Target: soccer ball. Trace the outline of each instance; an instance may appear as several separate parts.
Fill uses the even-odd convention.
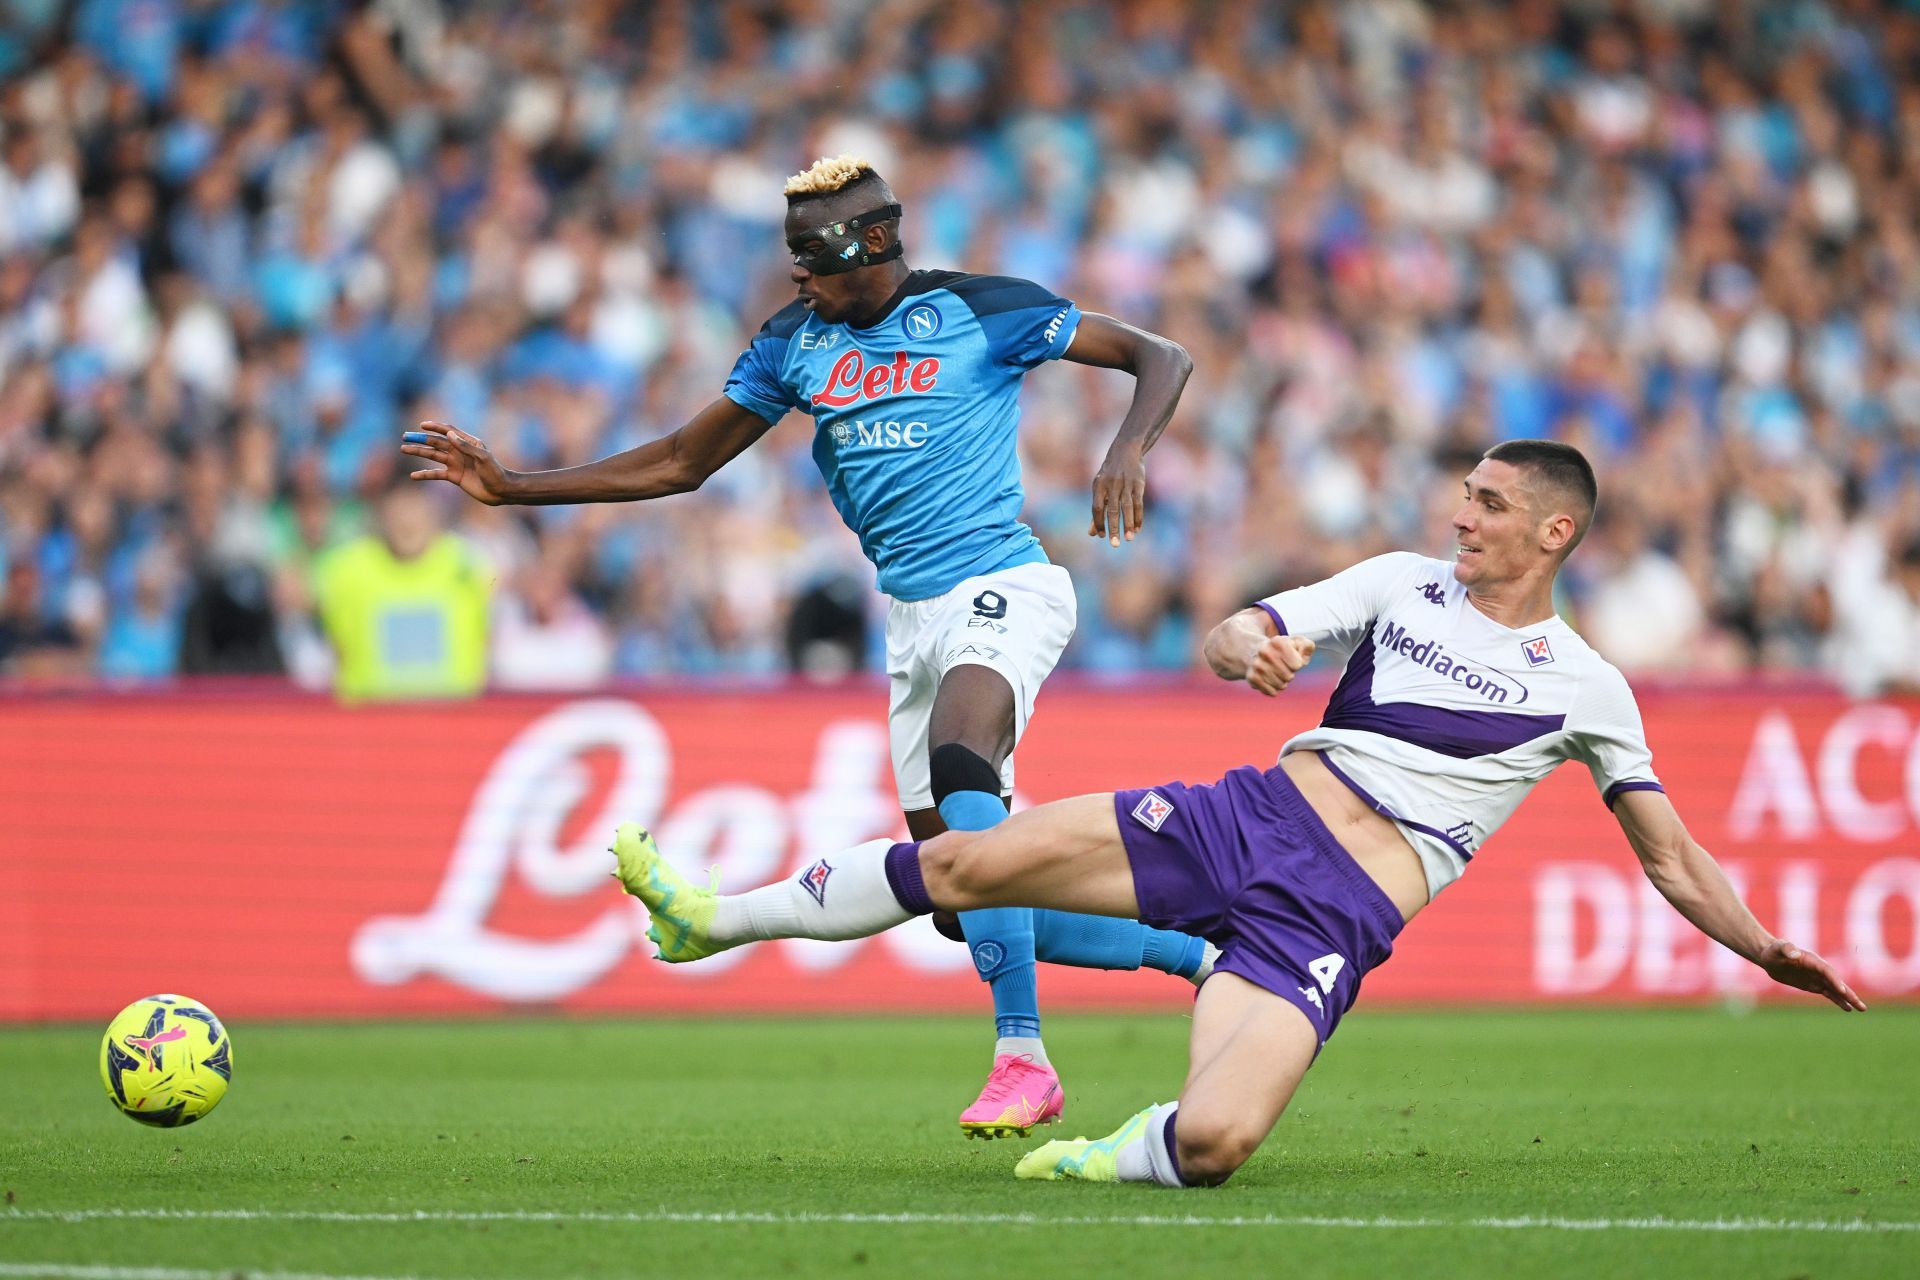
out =
[[[160,1127],[175,1127],[193,1123],[211,1111],[226,1093],[231,1075],[231,1041],[219,1019],[207,1007],[180,995],[162,994],[135,1001],[112,1020],[102,1041],[100,1070],[110,1100],[126,1115],[144,1124]]]

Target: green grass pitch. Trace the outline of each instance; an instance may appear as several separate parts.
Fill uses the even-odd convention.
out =
[[[1891,1277],[1920,1275],[1920,1008],[1885,1007],[1852,1018],[1808,1005],[1791,1009],[1458,1013],[1356,1012],[1260,1155],[1223,1190],[1016,1183],[1010,1166],[1027,1144],[964,1142],[953,1121],[987,1064],[983,1020],[899,1018],[726,1021],[515,1020],[376,1026],[237,1025],[233,1091],[212,1117],[186,1130],[145,1130],[113,1112],[95,1075],[99,1028],[0,1031],[0,1275],[162,1280],[297,1273],[310,1277],[787,1276],[1300,1277],[1583,1276]],[[1185,1059],[1183,1018],[1053,1017],[1048,1042],[1070,1090],[1064,1133],[1104,1133],[1137,1106],[1175,1093]]]

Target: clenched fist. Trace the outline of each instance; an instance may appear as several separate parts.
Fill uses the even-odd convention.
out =
[[[1247,664],[1246,683],[1263,694],[1273,696],[1284,690],[1294,677],[1308,664],[1315,650],[1315,643],[1309,638],[1286,635],[1266,637]]]

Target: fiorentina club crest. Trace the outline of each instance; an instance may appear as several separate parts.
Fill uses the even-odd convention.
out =
[[[830,864],[823,858],[815,861],[799,876],[799,882],[823,908],[827,882],[833,870]]]
[[[1158,832],[1167,818],[1174,812],[1174,806],[1155,792],[1149,791],[1141,799],[1132,811],[1132,816],[1151,830]]]
[[[1553,658],[1547,637],[1540,637],[1523,643],[1523,652],[1530,667],[1536,667],[1551,663]]]

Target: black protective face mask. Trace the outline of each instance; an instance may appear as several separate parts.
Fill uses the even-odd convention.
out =
[[[825,247],[811,256],[797,251],[792,253],[792,261],[814,275],[832,275],[900,258],[904,248],[897,239],[886,248],[877,252],[866,252],[861,247],[860,232],[867,227],[902,216],[902,207],[895,203],[797,234],[789,240],[789,246],[819,239]]]

